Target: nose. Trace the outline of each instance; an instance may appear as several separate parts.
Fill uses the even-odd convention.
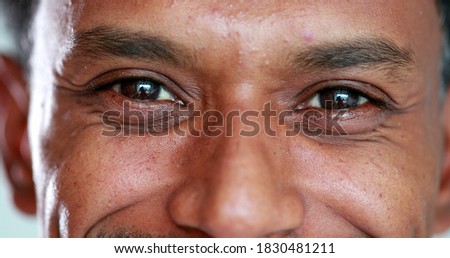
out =
[[[213,237],[280,237],[289,235],[302,224],[304,208],[298,193],[289,185],[288,172],[284,169],[287,165],[275,155],[271,145],[267,136],[258,135],[254,137],[225,137],[215,140],[214,148],[209,154],[194,160],[189,170],[189,178],[181,188],[175,193],[170,204],[170,213],[174,221],[180,226],[192,229],[200,230]]]

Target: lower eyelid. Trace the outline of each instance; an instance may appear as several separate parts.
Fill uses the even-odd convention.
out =
[[[291,125],[298,129],[301,123],[301,130],[307,130],[303,127],[312,125],[312,129],[309,129],[313,131],[317,128],[320,130],[324,130],[324,134],[330,132],[328,127],[335,123],[339,123],[339,125],[347,134],[345,135],[364,135],[374,130],[388,118],[389,113],[384,110],[380,107],[368,101],[357,108],[336,110],[333,111],[320,108],[307,107],[300,109],[295,112],[295,116],[288,120]],[[312,111],[312,112],[316,112],[318,120],[305,120],[305,115]],[[339,117],[335,118],[337,114]]]

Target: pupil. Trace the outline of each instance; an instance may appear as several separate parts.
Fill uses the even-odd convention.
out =
[[[320,95],[320,100],[322,108],[329,109],[344,109],[353,108],[358,105],[359,95],[353,91],[344,89],[330,89],[323,91]]]
[[[160,85],[150,81],[146,80],[137,80],[139,81],[134,81],[126,82],[122,84],[121,89],[122,94],[130,98],[140,100],[148,101],[157,100],[157,98],[161,89]]]

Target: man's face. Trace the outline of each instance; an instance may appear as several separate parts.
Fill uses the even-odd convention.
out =
[[[433,1],[113,1],[47,1],[40,4],[35,22],[35,47],[32,61],[30,138],[32,145],[34,177],[38,195],[38,211],[45,236],[93,237],[98,236],[252,237],[285,236],[314,237],[375,237],[426,236],[431,234],[442,166],[443,131],[438,100],[440,47],[441,37],[437,11]],[[148,111],[172,110],[192,104],[202,114],[213,109],[223,114],[223,133],[213,136],[205,127],[205,119],[190,112],[176,124],[155,114],[168,133],[157,134]],[[114,123],[105,123],[105,112],[119,112]],[[228,119],[227,114],[259,111],[249,117],[235,116]],[[122,129],[120,134],[111,137],[112,124]],[[244,135],[239,133],[257,128],[248,121],[258,124],[260,130]],[[331,134],[324,121],[337,123]],[[191,125],[201,131],[200,136],[188,132]],[[291,113],[280,123],[280,115],[284,110]],[[270,102],[270,116],[261,112]],[[342,113],[333,119],[326,112]],[[302,131],[292,136],[285,135],[293,131]],[[332,110],[324,104],[331,101]]]

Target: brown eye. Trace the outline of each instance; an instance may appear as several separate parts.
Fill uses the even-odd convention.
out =
[[[162,100],[167,100],[174,101],[178,98],[172,93],[163,85],[157,81],[146,79],[124,79],[114,84],[112,88],[117,92],[125,96],[125,97],[139,101],[146,102]]]
[[[355,90],[342,88],[328,88],[330,89],[325,89],[321,91],[314,95],[310,102],[310,106],[325,109],[346,109],[355,108],[367,102],[368,100]]]

